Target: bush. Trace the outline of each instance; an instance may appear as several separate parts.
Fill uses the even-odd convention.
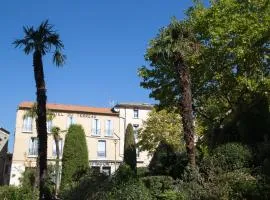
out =
[[[155,152],[150,162],[149,166],[149,170],[151,175],[167,175],[171,176],[176,179],[180,177],[184,171],[184,170],[187,165],[188,161],[186,153],[179,153],[174,151],[172,146],[164,142],[160,142],[160,143]]]
[[[3,186],[1,187],[0,188],[0,195],[1,199],[8,200],[37,200],[38,198],[38,192],[37,190],[33,190],[29,188],[20,187],[10,186]]]
[[[87,171],[89,165],[88,162],[88,152],[87,147],[84,130],[83,129],[81,125],[71,125],[68,130],[68,132],[66,136],[64,148],[63,152],[62,165],[62,171],[61,188],[62,192],[66,187],[70,187],[73,183],[74,182],[78,181],[83,174]]]
[[[149,175],[149,173],[150,173],[148,168],[146,167],[138,167],[137,170],[137,177],[144,177]]]
[[[227,171],[239,169],[243,168],[248,166],[251,161],[252,157],[251,151],[245,146],[241,144],[237,143],[228,143],[220,146],[214,149],[212,159],[213,157],[215,166],[220,166],[223,170]]]
[[[167,190],[169,191],[166,191],[158,196],[157,199],[160,200],[185,200],[187,199],[185,195],[181,193],[176,192],[172,190]]]
[[[135,200],[133,199],[140,200],[152,200],[153,198],[151,195],[150,191],[146,188],[142,181],[141,181],[138,179],[131,179],[129,181],[113,187],[105,199],[110,200]]]
[[[102,199],[102,196],[104,196],[106,192],[107,182],[109,181],[107,176],[101,173],[98,174],[93,171],[90,169],[80,180],[77,184],[73,184],[69,189],[64,191],[61,196],[62,196],[62,199],[69,200],[75,200],[79,199],[81,200],[92,199],[90,200],[98,199]]]
[[[73,187],[71,187],[62,194],[62,198],[66,200],[78,200],[76,199],[85,200],[89,200],[87,199],[96,200],[116,200],[120,199],[126,200],[133,199],[144,200],[148,200],[152,199],[151,195],[148,189],[144,185],[140,179],[136,178],[135,172],[128,165],[123,164],[119,168],[115,174],[111,177],[106,176],[103,174],[99,174],[95,173],[91,170],[82,178],[78,184],[73,184]]]
[[[141,179],[145,185],[149,190],[151,192],[152,196],[157,197],[159,196],[166,191],[169,190],[173,189],[173,185],[174,181],[173,181],[172,177],[168,176],[148,176],[150,177],[145,177]]]

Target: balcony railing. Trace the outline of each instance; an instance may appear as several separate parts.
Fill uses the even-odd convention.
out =
[[[32,148],[34,149],[29,149],[28,155],[31,156],[37,156],[38,154],[38,149]]]
[[[113,130],[111,129],[107,129],[109,130],[105,130],[105,136],[113,136]]]
[[[91,131],[92,135],[100,136],[99,135],[101,134],[101,130],[99,129],[92,129]]]

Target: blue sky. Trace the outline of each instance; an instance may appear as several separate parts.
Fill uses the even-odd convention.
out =
[[[1,3],[0,11],[1,15],[0,24],[2,28],[0,40],[0,90],[1,94],[0,103],[0,126],[12,132],[8,151],[13,151],[13,139],[15,127],[16,108],[21,101],[35,101],[35,88],[31,55],[27,56],[19,49],[14,49],[12,43],[16,38],[23,38],[22,25],[38,25],[45,19],[49,19],[50,23],[54,24],[60,35],[65,45],[65,53],[67,57],[67,64],[62,68],[56,68],[51,61],[51,53],[44,58],[45,77],[48,93],[48,102],[103,107],[110,107],[109,101],[124,102],[154,102],[148,97],[149,92],[139,86],[140,80],[137,76],[137,68],[145,64],[144,55],[149,40],[157,34],[159,28],[168,24],[171,18],[175,16],[179,19],[184,18],[184,11],[193,4],[191,0],[118,0],[112,1],[106,0],[79,0],[75,1],[69,0],[49,0],[43,1],[28,0],[24,1],[6,1]]]

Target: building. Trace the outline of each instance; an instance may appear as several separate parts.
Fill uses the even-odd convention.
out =
[[[102,108],[57,104],[47,104],[47,108],[54,114],[54,118],[50,121],[47,122],[48,142],[48,163],[54,163],[56,158],[56,151],[55,144],[53,137],[50,133],[53,126],[58,126],[62,130],[67,130],[71,124],[81,124],[85,131],[86,140],[88,148],[89,164],[94,169],[109,175],[117,169],[123,160],[124,139],[125,129],[129,123],[133,124],[135,132],[142,125],[142,121],[147,118],[147,114],[152,108],[152,106],[148,104],[134,104],[129,103],[125,104],[118,104],[113,108]],[[14,148],[10,179],[10,185],[18,185],[21,175],[26,168],[36,167],[37,149],[37,136],[35,120],[30,117],[25,117],[25,113],[33,106],[33,102],[23,102],[18,107],[16,119],[16,126],[14,144]],[[138,152],[138,167],[148,165],[150,157],[147,154],[147,152]],[[61,133],[60,146],[60,154],[62,154],[66,132]]]
[[[6,130],[2,128],[0,128],[0,185],[8,185],[9,183],[10,171],[10,167],[12,154],[8,153],[8,146],[9,132]]]

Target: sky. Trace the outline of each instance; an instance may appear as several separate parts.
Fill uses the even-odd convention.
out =
[[[137,69],[143,65],[147,65],[144,56],[148,43],[158,32],[160,28],[167,25],[173,16],[183,20],[185,11],[193,4],[191,0],[103,0],[79,0],[75,1],[69,0],[50,0],[42,1],[32,0],[16,1],[2,1],[0,9],[0,24],[2,28],[0,40],[0,126],[10,131],[9,151],[13,151],[14,136],[16,117],[16,111],[19,103],[23,101],[35,101],[35,86],[32,63],[32,55],[25,55],[21,49],[15,49],[12,42],[23,37],[22,27],[26,25],[37,26],[46,19],[55,26],[65,46],[64,53],[68,58],[63,68],[56,68],[52,63],[52,53],[44,56],[44,65],[48,102],[55,103],[92,106],[99,107],[111,107],[110,102],[139,102],[154,103],[154,99],[149,99],[149,91],[140,87],[140,79],[137,75]]]

